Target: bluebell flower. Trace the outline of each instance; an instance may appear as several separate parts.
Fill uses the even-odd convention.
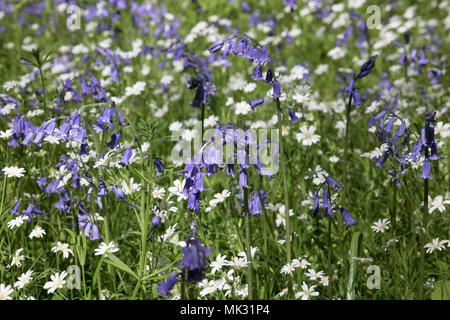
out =
[[[430,167],[430,162],[427,160],[426,160],[423,162],[422,173],[419,177],[423,179],[431,179],[430,173],[431,165]]]
[[[125,198],[125,194],[122,190],[121,188],[116,185],[114,185],[112,189],[113,193],[115,194],[116,198],[120,199],[124,199]]]
[[[161,295],[166,296],[166,297],[171,295],[171,291],[175,285],[178,281],[177,277],[175,276],[169,276],[166,280],[165,282],[159,282],[157,285],[157,290]]]
[[[276,98],[280,98],[281,96],[280,83],[276,81],[274,82],[273,83],[273,96]]]
[[[21,204],[22,199],[19,199],[10,211],[12,213],[16,215],[20,214],[19,213],[19,208]]]
[[[356,77],[357,78],[362,78],[368,75],[371,71],[375,65],[375,60],[376,62],[377,55],[375,55],[371,57],[370,56],[369,60],[364,63],[361,67],[360,72]]]
[[[80,229],[84,229],[84,230],[83,234],[87,237],[92,241],[101,239],[101,237],[98,226],[94,223],[94,218],[91,214],[84,211],[84,203],[79,203],[80,209],[80,211],[78,215],[78,221]]]
[[[98,195],[102,197],[106,196],[108,193],[106,184],[103,182],[105,181],[99,180],[98,185]]]
[[[262,98],[258,98],[254,100],[248,100],[248,102],[250,105],[252,109],[253,109],[260,105],[264,103],[264,98],[260,97]]]
[[[211,249],[205,247],[201,244],[200,240],[194,237],[189,236],[186,240],[186,245],[183,249],[183,258],[180,262],[178,266],[183,269],[187,269],[187,282],[194,282],[202,280],[205,276],[203,272],[207,267],[205,259],[210,255]]]
[[[122,163],[127,166],[129,165],[129,162],[133,153],[133,150],[129,148],[125,150],[121,160],[121,164]]]
[[[289,108],[289,114],[291,123],[296,123],[300,120],[296,115],[295,110],[291,108]]]
[[[437,122],[436,113],[427,112],[425,115],[425,126],[421,130],[421,136],[419,141],[414,147],[413,151],[410,156],[411,161],[417,161],[424,152],[425,160],[423,164],[422,173],[419,177],[423,179],[431,179],[430,172],[431,168],[430,161],[438,160],[439,158],[437,151],[437,144],[435,140],[434,124],[432,123]]]
[[[252,80],[257,81],[265,81],[265,80],[262,75],[262,66],[258,64],[255,69],[255,72],[253,76],[252,75]]]
[[[353,225],[356,221],[356,219],[352,217],[346,209],[342,208],[338,208],[341,212],[341,214],[344,219],[344,224],[345,226],[349,226]]]
[[[160,159],[155,159],[154,162],[154,167],[157,172],[157,176],[158,176],[164,172],[164,170],[162,162]]]
[[[107,146],[111,149],[115,149],[118,145],[120,141],[121,135],[120,137],[120,133],[117,132],[117,133],[112,134],[111,139],[109,143],[107,143]]]
[[[155,214],[152,218],[152,224],[154,227],[158,227],[161,223],[161,217],[156,215]]]
[[[312,210],[313,211],[312,215],[313,219],[319,212],[320,208],[324,208],[322,216],[324,217],[333,218],[336,216],[332,213],[339,209],[344,220],[344,225],[348,226],[353,225],[356,219],[352,217],[346,209],[339,207],[334,207],[332,203],[332,199],[329,188],[330,186],[334,192],[339,192],[343,188],[343,184],[340,182],[338,182],[330,176],[326,176],[324,181],[315,192],[314,195]],[[322,192],[322,204],[320,204],[320,192]]]

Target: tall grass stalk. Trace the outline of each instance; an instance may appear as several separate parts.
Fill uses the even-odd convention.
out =
[[[248,188],[244,187],[244,208],[246,236],[246,251],[248,262],[247,268],[248,288],[248,297],[250,301],[254,299],[253,267],[251,251],[251,236],[250,223],[249,218],[250,220],[250,215],[248,207]]]
[[[280,102],[279,98],[276,98],[277,112],[278,121],[277,122],[278,127],[279,143],[279,147],[280,159],[282,172],[284,195],[285,214],[286,226],[286,259],[287,263],[291,263],[291,236],[289,210],[289,191],[287,183],[287,160],[284,153],[282,134],[282,122]],[[292,289],[292,282],[289,277],[288,284],[288,289],[289,297],[292,297],[293,294]]]
[[[423,299],[424,275],[425,254],[426,232],[427,227],[428,205],[428,179],[424,179],[424,199],[422,223],[423,223],[421,232],[422,234],[421,241],[419,242],[420,246],[420,250],[421,254],[419,268],[419,281],[418,286],[419,286],[418,290],[419,296],[418,294],[419,299]],[[425,158],[428,158],[428,149],[425,149]]]

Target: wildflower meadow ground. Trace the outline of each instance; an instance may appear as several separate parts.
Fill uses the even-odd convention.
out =
[[[0,0],[0,300],[225,300],[441,300],[450,298],[450,122],[448,59],[450,50],[450,1],[302,0],[128,0],[88,1],[62,0]]]

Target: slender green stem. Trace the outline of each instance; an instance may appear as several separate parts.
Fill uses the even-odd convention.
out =
[[[132,295],[132,301],[136,298],[137,293],[142,284],[142,279],[144,275],[145,267],[145,263],[147,255],[146,252],[147,237],[148,231],[148,217],[146,205],[146,192],[143,188],[141,195],[140,219],[141,237],[141,245],[140,243],[141,248],[139,266],[138,274],[140,279],[138,280]],[[148,206],[148,200],[147,202],[147,208]]]
[[[0,212],[0,216],[3,212],[4,200],[5,196],[6,184],[6,180],[7,178],[5,174],[3,177],[3,179],[2,194],[1,199]]]
[[[205,110],[205,106],[202,102],[201,107],[201,143],[203,144],[204,128],[204,124]]]
[[[344,156],[344,186],[347,182],[347,178],[348,160],[349,137],[350,135],[350,117],[351,109],[352,97],[352,93],[349,93],[349,97],[348,102],[346,106],[346,122],[345,135]],[[344,191],[344,195],[348,192]]]
[[[419,299],[422,300],[423,298],[424,275],[425,252],[426,234],[427,225],[428,207],[428,179],[424,179],[424,199],[423,218],[422,235],[420,243],[421,248],[421,253],[419,273],[419,284],[418,282],[419,290]],[[428,148],[425,151],[425,157],[428,158]]]
[[[279,144],[279,149],[281,165],[283,182],[284,192],[285,216],[286,224],[286,245],[287,263],[291,263],[291,236],[289,211],[289,192],[287,182],[287,165],[285,156],[284,152],[282,134],[282,121],[280,101],[277,97],[276,99],[277,109],[277,114],[278,120],[277,122],[278,126]],[[289,297],[292,297],[293,294],[292,289],[292,282],[289,277],[288,290]]]
[[[46,91],[45,82],[43,76],[43,72],[40,66],[39,68],[40,78],[41,80],[43,92],[43,98],[44,106],[46,109],[47,105]]]
[[[250,233],[251,235],[249,216],[250,216],[248,208],[248,188],[244,188],[244,213],[245,217],[246,239],[246,247],[248,263],[247,269],[248,287],[248,294],[249,300],[253,300],[254,299],[254,295],[253,272],[253,267],[251,251],[251,240]]]
[[[405,50],[405,56],[404,69],[404,73],[405,81],[408,82],[408,53],[406,48]]]
[[[328,280],[328,287],[327,292],[328,290],[328,296],[331,297],[331,282],[333,271],[332,273],[331,262],[331,237],[332,223],[332,219],[330,218],[328,218],[328,262],[327,260],[328,266],[328,275],[329,279]]]
[[[186,279],[186,275],[187,269],[183,269],[181,275],[181,300],[186,300],[186,283],[185,285]]]
[[[391,218],[392,226],[392,230],[395,237],[396,234],[396,222],[397,204],[397,187],[395,181],[392,181],[392,187],[393,191],[392,196]]]

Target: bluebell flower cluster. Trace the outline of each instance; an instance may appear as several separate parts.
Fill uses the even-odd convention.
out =
[[[238,175],[240,191],[248,187],[248,171],[252,164],[256,168],[257,172],[270,178],[274,175],[267,168],[263,166],[257,154],[253,154],[248,150],[262,148],[270,141],[262,141],[258,145],[250,133],[244,130],[235,130],[235,125],[231,123],[224,125],[218,124],[216,128],[215,135],[205,142],[203,146],[186,165],[183,173],[179,173],[187,180],[183,190],[183,194],[188,197],[188,209],[195,211],[197,215],[200,209],[201,193],[207,189],[204,186],[203,177],[215,175],[223,168],[226,175],[234,177]],[[226,150],[228,144],[232,145],[236,151],[230,159],[223,159],[224,156],[222,150]],[[224,148],[217,148],[221,143]],[[252,161],[250,162],[250,156]]]
[[[190,282],[198,282],[205,278],[204,270],[209,266],[206,262],[206,258],[208,258],[212,249],[205,247],[195,235],[195,230],[194,235],[190,236],[186,239],[186,245],[183,249],[183,257],[178,266],[183,272],[175,273],[168,277],[165,282],[158,283],[157,288],[159,293],[165,296],[170,296],[173,288],[178,281],[178,276],[181,276],[183,281]]]
[[[266,47],[261,45],[247,35],[240,36],[236,33],[232,38],[218,41],[213,44],[208,50],[211,53],[215,53],[221,51],[223,56],[225,57],[231,54],[242,57],[245,59],[257,64],[252,79],[255,81],[259,81],[271,84],[273,88],[273,98],[281,98],[281,92],[280,83],[275,78],[272,68],[272,60]],[[263,97],[248,101],[252,109],[264,103],[264,99]],[[264,64],[269,64],[269,67],[264,78],[262,74]]]
[[[433,123],[437,121],[436,113],[427,112],[425,115],[425,126],[421,130],[421,135],[419,140],[414,146],[413,150],[411,154],[411,161],[417,161],[423,155],[425,159],[424,160],[421,174],[419,177],[423,179],[431,179],[431,166],[430,161],[439,160],[438,151],[438,146],[435,140],[434,125]]]
[[[367,61],[362,65],[359,73],[357,74],[355,73],[351,79],[350,79],[347,91],[349,96],[349,101],[353,100],[352,104],[353,106],[357,106],[361,104],[361,97],[359,93],[357,88],[355,86],[357,80],[362,78],[366,76],[372,72],[370,71],[374,68],[377,55],[374,55]]]
[[[324,209],[321,217],[333,218],[335,217],[333,213],[334,211],[339,210],[344,220],[344,225],[349,226],[353,225],[356,221],[345,208],[339,207],[334,207],[332,202],[332,198],[331,189],[334,192],[338,192],[345,186],[340,182],[336,182],[331,176],[326,176],[324,182],[320,184],[319,188],[314,193],[313,213],[312,217],[314,218],[319,212],[320,208]],[[320,192],[322,192],[322,201],[320,204]]]

